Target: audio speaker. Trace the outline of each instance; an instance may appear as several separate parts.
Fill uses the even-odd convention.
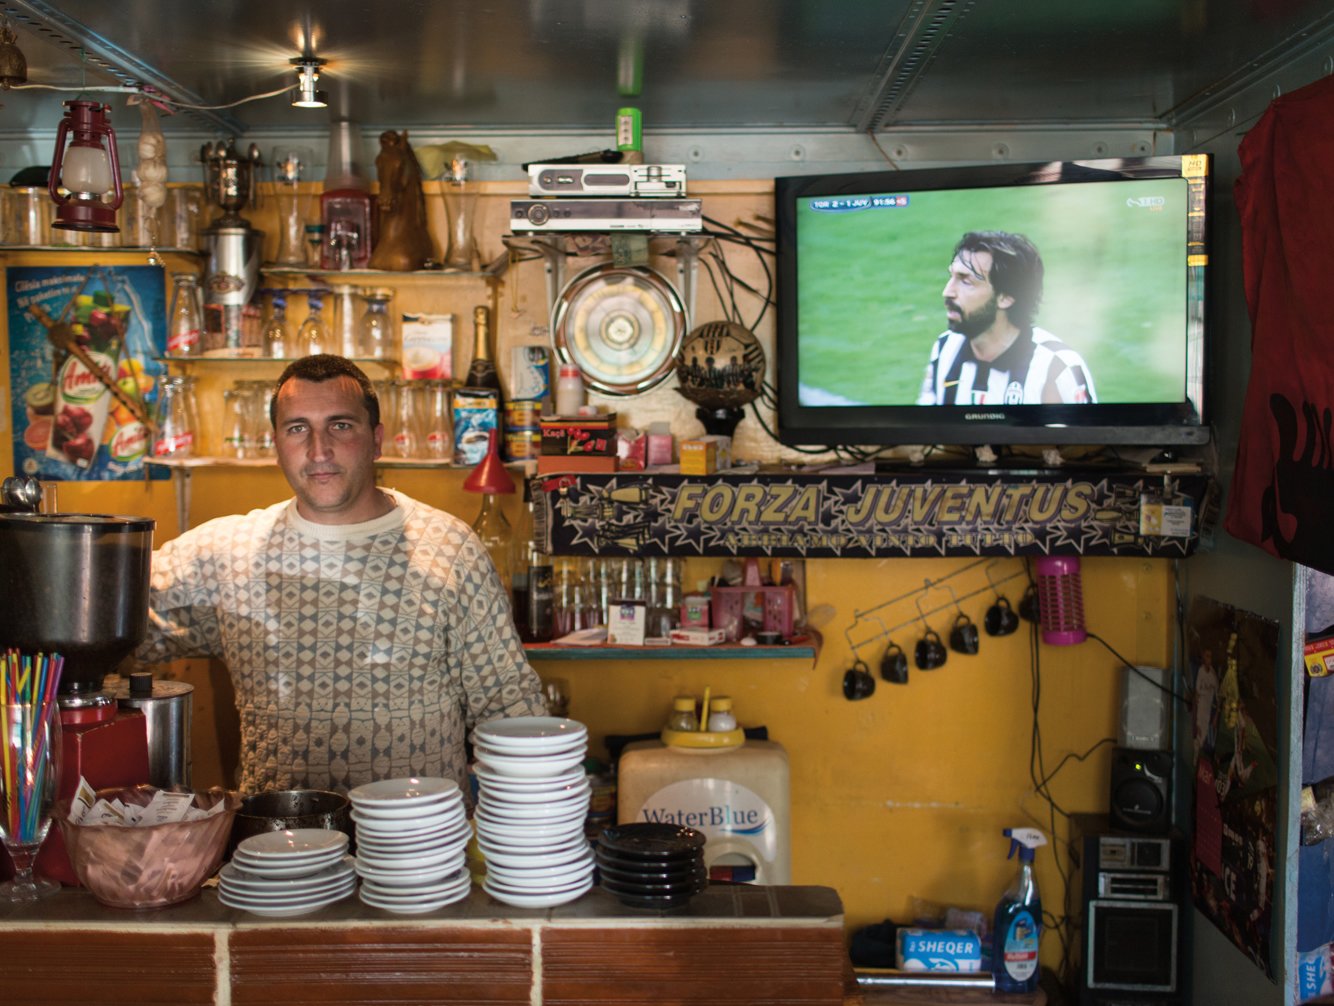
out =
[[[1119,733],[1120,747],[1144,751],[1162,751],[1170,748],[1171,676],[1167,669],[1149,666],[1123,667],[1121,715]]]
[[[1109,793],[1109,816],[1113,828],[1149,834],[1166,834],[1170,825],[1171,812],[1170,795],[1171,789],[1172,755],[1165,751],[1144,751],[1118,747],[1114,749],[1111,767]]]

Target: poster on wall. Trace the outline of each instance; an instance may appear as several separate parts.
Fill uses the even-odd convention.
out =
[[[1200,598],[1192,605],[1187,626],[1187,651],[1192,678],[1191,715],[1195,769],[1194,843],[1191,859],[1192,894],[1197,908],[1257,965],[1273,976],[1270,948],[1277,834],[1277,725],[1276,672],[1278,656],[1278,624],[1208,598]]]
[[[130,480],[145,477],[144,459],[151,449],[149,427],[165,365],[161,362],[166,330],[164,270],[158,266],[94,266],[12,267],[6,270],[14,461],[14,472],[54,481]],[[166,469],[148,467],[147,478],[168,478]]]

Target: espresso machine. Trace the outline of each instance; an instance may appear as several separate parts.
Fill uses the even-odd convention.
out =
[[[63,656],[63,665],[57,694],[62,737],[58,799],[71,797],[82,777],[95,789],[150,783],[148,721],[141,709],[120,709],[114,697],[103,690],[103,681],[137,646],[146,635],[153,519],[95,514],[41,512],[41,485],[29,477],[6,478],[0,488],[0,636],[0,648]],[[58,829],[52,828],[37,858],[37,870],[70,885],[76,882]]]
[[[205,279],[205,349],[220,351],[239,351],[242,346],[242,312],[253,296],[258,282],[264,233],[252,227],[240,214],[241,209],[256,207],[262,157],[258,147],[252,143],[244,154],[238,151],[233,141],[204,144],[201,151],[206,199],[222,212],[204,232],[209,258]]]

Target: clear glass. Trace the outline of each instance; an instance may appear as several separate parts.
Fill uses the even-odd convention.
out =
[[[224,409],[224,424],[221,456],[229,458],[244,459],[251,456],[249,441],[250,433],[245,396],[243,389],[235,385],[223,391]]]
[[[312,292],[308,297],[308,313],[298,330],[296,338],[297,352],[301,355],[312,355],[330,352],[330,336],[322,314],[322,298]]]
[[[419,458],[423,437],[423,420],[426,382],[402,379],[394,382],[394,395],[396,407],[396,418],[391,445],[391,454],[401,458]]]
[[[0,776],[0,836],[14,866],[14,878],[0,885],[0,900],[15,902],[30,901],[56,893],[61,885],[33,873],[33,862],[51,824],[50,814],[57,792],[62,738],[54,704],[20,702],[0,704],[0,743],[3,747]]]
[[[319,223],[305,225],[304,231],[305,247],[305,266],[317,269],[321,268],[321,262],[323,245],[324,225]]]
[[[157,431],[153,446],[153,456],[158,457],[183,458],[193,456],[198,432],[198,417],[194,393],[194,377],[176,375],[163,377],[160,382],[160,391],[155,420]]]
[[[433,459],[449,459],[454,451],[450,425],[451,417],[449,382],[442,380],[428,380],[425,386],[425,401],[424,434],[426,456]]]
[[[200,220],[203,210],[203,189],[195,186],[179,186],[169,188],[166,210],[167,233],[164,239],[170,246],[183,249],[196,250],[200,248]]]
[[[263,350],[266,356],[278,359],[287,358],[291,349],[291,335],[286,316],[286,294],[276,291],[270,297],[270,310],[263,334]]]
[[[366,308],[360,319],[357,341],[357,351],[361,356],[371,359],[384,359],[393,356],[394,333],[392,315],[392,291],[380,289],[365,292]]]
[[[476,183],[469,179],[470,167],[465,159],[455,158],[440,185],[440,191],[445,207],[448,232],[447,247],[444,256],[444,265],[450,269],[473,270],[478,257],[474,229],[479,194]]]
[[[360,355],[359,344],[359,335],[362,310],[362,296],[359,288],[348,284],[335,284],[332,288],[332,310],[333,316],[331,341],[341,355],[351,358]]]
[[[273,384],[265,380],[247,380],[239,383],[242,391],[246,442],[250,457],[263,458],[273,457],[275,453],[274,431],[269,418],[269,405],[273,392]]]
[[[17,245],[45,246],[51,242],[51,220],[53,204],[45,188],[19,187],[10,189],[8,202],[9,210],[9,222],[6,228],[7,243]]]
[[[201,293],[197,276],[192,273],[174,273],[173,278],[173,291],[170,312],[170,320],[167,338],[167,354],[171,356],[192,357],[201,355],[203,351],[203,314]]]
[[[280,146],[273,150],[270,161],[278,212],[279,245],[276,262],[283,265],[306,265],[305,231],[306,221],[312,209],[312,196],[301,191],[301,182],[309,179],[314,160],[313,150],[304,147]]]
[[[495,494],[483,494],[482,507],[471,527],[492,559],[507,594],[512,589],[512,561],[513,533]]]

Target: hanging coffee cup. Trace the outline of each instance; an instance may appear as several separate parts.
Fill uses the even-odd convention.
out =
[[[996,637],[1009,635],[1016,631],[1019,625],[1019,617],[1011,606],[1008,598],[1003,595],[998,595],[986,613],[984,620],[984,626],[988,635]]]
[[[844,697],[850,701],[856,701],[867,698],[874,693],[876,685],[874,677],[870,674],[869,669],[864,661],[857,659],[849,670],[845,673],[842,684]]]
[[[880,675],[882,679],[895,684],[904,684],[908,683],[909,669],[908,658],[900,646],[891,640],[880,662]]]
[[[960,612],[956,619],[949,636],[950,648],[962,654],[971,655],[977,654],[979,649],[979,630],[968,615]]]
[[[938,634],[933,630],[928,629],[924,635],[918,642],[915,649],[915,661],[918,668],[922,670],[932,670],[937,669],[945,664],[947,657],[947,651]]]
[[[1040,603],[1036,585],[1030,583],[1019,603],[1018,610],[1020,616],[1025,620],[1035,624],[1040,622]]]

